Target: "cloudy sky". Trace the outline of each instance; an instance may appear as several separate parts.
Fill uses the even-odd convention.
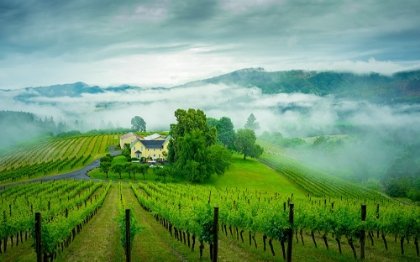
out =
[[[83,81],[89,84],[105,86],[123,84],[132,84],[146,87],[155,86],[169,87],[191,81],[214,76],[249,67],[263,67],[269,71],[296,69],[323,70],[348,70],[360,73],[373,71],[388,74],[398,71],[420,68],[420,0],[393,1],[381,0],[352,1],[324,0],[182,0],[177,1],[163,0],[159,1],[103,0],[0,0],[0,89],[9,89]]]

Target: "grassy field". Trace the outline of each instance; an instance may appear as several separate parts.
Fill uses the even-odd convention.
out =
[[[272,193],[276,192],[284,194],[293,194],[296,196],[304,196],[305,192],[286,178],[274,170],[255,159],[251,159],[243,160],[242,156],[235,154],[232,159],[232,163],[228,170],[224,175],[220,176],[213,175],[210,180],[206,181],[203,185],[213,186],[217,188],[223,189],[227,187],[231,188],[246,189],[246,188],[254,190],[265,191]],[[90,171],[89,176],[94,179],[100,179],[116,181],[129,182],[143,181],[143,174],[136,174],[136,178],[135,180],[132,173],[130,179],[127,172],[122,172],[122,178],[121,180],[118,173],[109,172],[109,178],[106,178],[106,174],[97,169]],[[159,178],[154,174],[152,169],[149,169],[145,180],[154,181]],[[114,157],[112,164],[124,164],[126,161],[124,156]],[[188,183],[180,178],[176,178],[176,182],[183,183]],[[173,182],[173,178],[167,177],[166,182]]]

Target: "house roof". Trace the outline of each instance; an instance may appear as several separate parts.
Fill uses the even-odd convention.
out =
[[[165,141],[163,140],[141,140],[141,143],[147,148],[162,148],[163,145]]]
[[[130,133],[128,133],[120,137],[120,141],[121,140],[125,139],[134,135],[131,131]]]
[[[130,143],[130,148],[132,148],[137,141],[141,141],[140,142],[143,140],[139,140],[141,139],[137,137],[134,141]]]
[[[154,134],[144,137],[144,140],[153,140],[161,136],[162,136],[162,135],[155,133]]]
[[[137,138],[130,144],[130,148],[132,148],[137,142],[138,141],[142,143],[145,147],[150,149],[151,148],[162,148],[163,145],[168,142],[170,138],[171,140],[171,136],[167,136],[165,140],[145,140]]]
[[[131,133],[128,133],[120,137],[120,141],[121,140],[128,138],[132,136],[135,136],[140,139],[143,139],[143,137],[133,133],[134,132],[129,132]]]
[[[164,144],[172,138],[169,134],[164,141]]]

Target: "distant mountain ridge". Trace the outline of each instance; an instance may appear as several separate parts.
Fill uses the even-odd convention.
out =
[[[266,71],[262,68],[249,68],[239,70],[226,74],[206,79],[190,82],[183,85],[172,87],[172,88],[195,87],[211,84],[218,84],[233,85],[245,87],[257,87],[261,89],[263,94],[292,93],[299,93],[312,94],[320,96],[333,95],[344,98],[355,99],[365,99],[373,102],[386,103],[420,103],[420,70],[396,73],[390,76],[382,75],[377,73],[361,74],[356,74],[348,72],[290,70],[292,71],[276,71],[270,72]],[[64,96],[73,97],[79,97],[85,94],[98,94],[108,92],[116,92],[116,93],[140,90],[145,90],[137,86],[122,85],[120,86],[103,88],[98,86],[90,86],[82,82],[77,82],[72,84],[57,85],[42,87],[29,87],[17,90],[0,90],[0,92],[6,92],[13,96],[13,99],[25,102],[30,102],[30,99],[38,96],[51,98]],[[163,89],[168,90],[167,88],[156,87],[151,89]]]
[[[199,86],[209,84],[223,84],[230,85],[232,84],[247,87],[257,87],[261,89],[263,94],[292,93],[298,93],[313,94],[321,96],[330,95],[335,95],[340,97],[355,98],[360,98],[378,102],[420,102],[420,70],[396,73],[391,76],[381,75],[377,73],[363,74],[357,74],[346,72],[322,71],[323,72],[296,70],[268,72],[261,68],[248,68],[211,78],[187,83],[177,87],[188,87]]]

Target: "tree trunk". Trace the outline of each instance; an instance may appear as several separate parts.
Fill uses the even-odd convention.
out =
[[[353,252],[354,258],[358,258],[357,257],[355,249],[353,242],[353,240],[350,236],[350,238],[348,238],[348,243],[350,246]]]
[[[196,238],[194,234],[192,237],[192,251],[194,251],[195,241]]]
[[[339,253],[342,254],[341,245],[340,239],[336,238],[335,239],[337,242],[339,250]]]
[[[252,238],[254,242],[255,248],[257,248],[257,245],[255,237],[255,231],[252,237]]]
[[[304,245],[303,235],[303,231],[301,228],[300,233],[302,245]]]
[[[371,231],[369,231],[368,234],[371,240],[371,245],[374,246],[373,232]]]
[[[326,249],[329,250],[329,248],[327,238],[325,233],[322,237],[326,246]]]
[[[267,236],[265,235],[263,235],[263,241],[264,249],[263,247],[264,251],[266,251],[266,242]]]
[[[273,249],[272,240],[270,237],[269,242],[270,248],[273,255],[274,256],[275,256],[274,247]]]
[[[200,247],[199,245],[200,253],[200,261],[202,258],[204,246],[203,242],[200,242]]]
[[[402,236],[400,242],[401,250],[401,254],[404,255],[404,236]]]
[[[286,261],[286,256],[285,249],[284,240],[281,240],[280,243],[282,251],[284,261],[285,259]]]
[[[416,235],[414,242],[416,249],[417,256],[420,256],[419,251],[418,238]],[[1,241],[0,243],[1,245]]]
[[[387,242],[384,234],[382,233],[381,235],[384,242],[385,248],[387,251],[388,249]]]
[[[311,230],[311,236],[315,246],[317,249],[317,244],[314,236],[314,232],[315,231]]]

